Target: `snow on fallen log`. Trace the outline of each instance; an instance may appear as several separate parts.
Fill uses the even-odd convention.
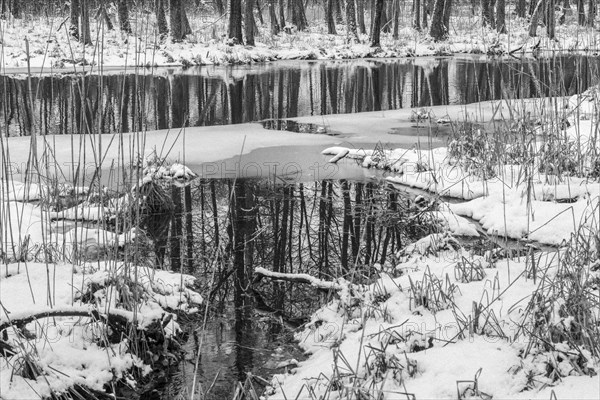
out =
[[[322,280],[308,274],[304,274],[282,273],[270,271],[261,267],[257,267],[254,272],[257,275],[268,278],[290,282],[309,284],[316,288],[324,290],[336,290],[336,291],[345,289],[348,285],[344,285],[340,280],[336,282]]]
[[[321,154],[326,155],[331,155],[335,156],[328,162],[336,162],[340,159],[346,157],[361,160],[373,153],[373,150],[356,149],[352,149],[340,146],[334,146],[322,150]],[[335,159],[339,156],[341,157],[336,160]]]
[[[340,160],[346,157],[349,153],[349,149],[342,149],[338,154],[331,158],[328,162],[331,163],[336,163]]]
[[[113,325],[125,325],[137,322],[133,312],[120,309],[115,309],[109,312],[103,312],[87,307],[64,306],[66,307],[51,308],[18,312],[9,314],[10,319],[6,317],[0,318],[0,332],[11,327],[15,327],[22,330],[25,325],[39,319],[63,317],[87,317]],[[137,320],[138,323],[142,322],[143,316],[138,313]]]

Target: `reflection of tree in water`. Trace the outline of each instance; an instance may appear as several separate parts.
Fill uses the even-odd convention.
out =
[[[35,94],[33,115],[27,106],[29,99],[26,79],[4,76],[0,81],[0,90],[3,100],[0,115],[10,135],[29,135],[34,120],[44,133],[66,134],[84,132],[111,132],[175,128],[186,126],[217,125],[304,115],[344,113],[393,109],[407,106],[418,107],[451,103],[468,103],[490,99],[539,96],[554,94],[572,94],[587,89],[597,71],[599,61],[583,57],[557,57],[543,62],[494,60],[488,61],[461,59],[370,61],[307,63],[295,68],[259,68],[239,71],[233,68],[216,69],[216,75],[203,68],[187,73],[160,72],[155,75],[115,74],[100,77],[93,75],[83,77],[61,76],[31,77]],[[559,93],[550,93],[550,87],[558,88]]]
[[[290,333],[283,326],[296,327],[333,294],[304,285],[257,279],[252,272],[258,267],[289,273],[306,273],[326,279],[353,275],[355,282],[371,278],[376,263],[395,265],[395,253],[409,243],[439,228],[423,215],[423,205],[416,206],[414,199],[417,193],[398,192],[376,182],[363,182],[326,180],[312,183],[276,184],[262,180],[196,180],[192,185],[170,194],[181,197],[180,212],[175,211],[172,218],[181,220],[171,226],[182,226],[181,232],[172,231],[167,261],[177,256],[177,266],[198,276],[211,311],[210,348],[204,348],[201,369],[203,384],[210,385],[215,377],[215,368],[221,368],[220,385],[210,394],[214,399],[232,395],[231,381],[245,381],[248,372],[260,372],[266,358],[270,358],[275,346],[285,346],[284,337]]]

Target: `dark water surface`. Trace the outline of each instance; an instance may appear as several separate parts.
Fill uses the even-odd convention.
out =
[[[107,133],[199,126],[218,125],[306,116],[468,103],[501,98],[521,98],[551,95],[571,95],[584,90],[597,81],[600,62],[597,58],[578,56],[565,56],[544,60],[503,58],[499,59],[475,58],[430,58],[383,60],[315,61],[296,61],[244,66],[195,67],[184,70],[172,68],[142,69],[98,75],[45,75],[32,77],[33,111],[31,106],[27,79],[22,75],[0,76],[0,127],[3,134],[11,136],[28,135],[33,128],[45,134],[65,134],[86,132]],[[286,126],[281,129],[308,129],[312,127]]]
[[[419,193],[409,189],[395,190],[382,179],[348,180],[324,179],[310,183],[285,183],[264,179],[205,179],[194,181],[180,215],[176,210],[175,219],[180,218],[181,231],[172,231],[171,235],[182,240],[169,243],[168,258],[178,254],[182,270],[196,275],[209,308],[207,324],[204,330],[203,313],[182,318],[181,324],[190,336],[185,346],[187,357],[164,390],[162,398],[169,399],[181,396],[188,398],[193,388],[196,398],[215,399],[232,399],[239,385],[247,382],[249,374],[260,377],[249,379],[259,395],[274,373],[285,373],[287,365],[305,358],[294,338],[316,309],[332,298],[333,294],[317,290],[309,285],[286,282],[274,282],[267,278],[257,281],[253,271],[258,267],[285,273],[307,273],[326,280],[352,273],[354,261],[358,260],[358,276],[372,277],[376,270],[369,266],[376,262],[386,264],[402,246],[436,229],[414,204]],[[318,328],[320,333],[336,333],[339,327],[326,322]],[[194,373],[195,363],[199,353],[198,372]]]

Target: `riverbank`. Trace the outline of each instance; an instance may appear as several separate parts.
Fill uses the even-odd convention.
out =
[[[524,19],[512,18],[508,34],[500,34],[488,28],[473,29],[476,17],[462,14],[452,17],[450,37],[443,42],[435,42],[427,34],[408,27],[400,29],[396,40],[391,33],[383,33],[381,48],[370,48],[368,35],[360,35],[360,44],[350,39],[343,26],[338,26],[338,35],[327,34],[324,24],[313,24],[304,32],[291,31],[272,36],[267,25],[258,25],[257,44],[253,47],[228,44],[227,40],[216,33],[224,31],[224,22],[217,18],[217,28],[204,18],[190,19],[193,33],[181,43],[173,43],[168,39],[160,39],[155,32],[154,15],[137,15],[132,21],[133,35],[123,34],[117,30],[107,31],[96,23],[91,24],[92,45],[83,46],[71,38],[63,18],[38,16],[25,19],[0,20],[0,41],[2,48],[0,67],[4,73],[29,66],[36,72],[76,71],[83,66],[95,66],[95,68],[212,65],[260,63],[281,60],[328,60],[370,58],[390,58],[457,55],[463,54],[510,55],[515,57],[566,54],[581,54],[594,55],[600,52],[600,33],[593,28],[578,25],[573,15],[569,16],[564,24],[556,26],[556,39],[547,39],[542,27],[538,28],[539,37],[528,37],[528,22]]]
[[[335,147],[322,150],[334,163],[345,158],[355,158],[363,167],[389,170],[394,176],[387,179],[395,184],[420,188],[431,193],[447,222],[446,232],[429,235],[397,252],[389,262],[373,265],[378,275],[368,286],[344,282],[337,298],[314,313],[310,323],[295,336],[301,346],[311,356],[290,373],[274,376],[268,399],[283,399],[305,394],[351,398],[362,396],[394,398],[451,398],[596,399],[599,395],[600,342],[599,319],[598,215],[600,186],[596,173],[597,89],[593,87],[535,123],[519,116],[520,125],[502,124],[504,131],[492,130],[474,122],[456,121],[448,147],[433,149],[357,149]],[[526,244],[517,256],[494,247],[492,239],[481,247],[465,248],[452,236],[471,233],[466,216],[480,222],[479,236],[509,238]],[[539,250],[537,243],[553,244],[555,250]],[[441,196],[461,199],[448,205]]]

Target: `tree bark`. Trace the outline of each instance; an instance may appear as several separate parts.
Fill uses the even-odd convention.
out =
[[[346,15],[348,30],[349,34],[353,36],[358,41],[358,35],[356,21],[355,0],[346,0]]]
[[[228,38],[236,44],[243,44],[242,29],[242,13],[241,0],[230,0],[230,14],[229,21]]]
[[[444,12],[445,0],[435,0],[431,21],[429,33],[432,38],[436,41],[442,40],[446,37],[447,33],[447,29],[444,25]]]
[[[296,26],[299,32],[305,30],[308,26],[307,18],[305,13],[304,4],[302,0],[289,0],[290,2],[292,18],[291,16],[292,23]]]
[[[282,30],[285,30],[286,25],[286,21],[284,11],[285,5],[284,1],[286,0],[279,0],[279,19],[280,25]]]
[[[155,11],[159,35],[162,37],[166,36],[168,33],[168,26],[165,13],[164,6],[164,0],[155,0]]]
[[[80,42],[86,45],[90,45],[92,44],[90,28],[89,10],[89,6],[88,2],[84,1],[80,4],[80,22],[81,20],[80,29]]]
[[[334,0],[327,0],[325,4],[326,4],[326,8],[325,12],[326,16],[326,20],[328,28],[328,34],[337,34],[336,30],[334,16]]]
[[[506,20],[505,16],[506,10],[505,0],[496,0],[496,28],[497,32],[504,34],[507,33],[506,24]]]
[[[494,23],[494,15],[491,0],[481,0],[481,14],[482,22],[483,26],[488,26],[493,28],[495,26]]]
[[[588,0],[588,8],[587,25],[591,27],[593,27],[596,14],[596,2],[593,0]]]
[[[525,18],[526,10],[526,0],[517,0],[516,7],[515,11],[516,11],[517,16],[521,18]]]
[[[78,40],[80,36],[79,33],[79,27],[80,5],[80,0],[70,0],[70,25],[69,30],[71,35]]]
[[[215,0],[215,6],[216,10],[219,15],[223,15],[225,12],[225,8],[223,0]]]
[[[421,4],[420,0],[414,0],[413,3],[413,19],[412,24],[413,28],[420,32],[421,29],[421,13],[420,15],[421,9]]]
[[[449,34],[450,28],[450,20],[452,5],[452,1],[454,0],[445,0],[444,4],[443,19],[444,26],[446,34],[447,35]]]
[[[375,6],[374,17],[372,26],[371,37],[371,47],[380,47],[380,38],[381,30],[382,16],[384,5],[384,0],[376,0]]]
[[[536,5],[532,14],[531,19],[529,30],[529,36],[532,37],[536,37],[537,33],[537,27],[539,23],[539,19],[543,9],[543,6],[544,0],[538,0],[537,5]]]
[[[118,0],[118,13],[120,30],[129,34],[132,32],[131,27],[129,20],[129,12],[127,4],[127,0]]]
[[[255,29],[255,23],[253,14],[253,10],[254,0],[245,0],[245,20],[244,29],[245,33],[246,45],[251,46],[255,45],[254,33]]]
[[[268,0],[269,2],[269,13],[270,19],[271,35],[275,35],[279,34],[281,28],[278,22],[276,13],[275,8],[275,1],[277,0]]]
[[[358,29],[361,34],[365,34],[366,33],[366,29],[364,15],[364,0],[356,0],[356,4],[357,18]]]
[[[547,34],[550,39],[555,39],[555,0],[546,0],[546,30]]]
[[[393,38],[398,41],[399,35],[399,27],[400,7],[399,0],[394,0],[393,7],[393,12],[392,16],[393,20]]]

